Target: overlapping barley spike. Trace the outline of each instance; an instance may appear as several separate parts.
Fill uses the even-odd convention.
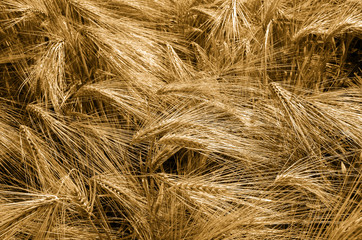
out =
[[[158,168],[166,161],[177,152],[181,149],[179,146],[162,145],[163,146],[159,146],[156,152],[152,157],[150,160],[149,165],[150,169],[155,170]]]
[[[33,114],[38,118],[42,120],[48,124],[53,125],[57,125],[58,121],[52,117],[50,113],[42,107],[36,104],[28,104],[26,108],[27,109],[29,113]]]
[[[127,92],[127,87],[121,84],[114,86],[107,86],[107,83],[99,83],[95,84],[85,85],[75,94],[80,97],[84,96],[88,98],[90,97],[96,99],[100,99],[105,101],[116,107],[116,109],[122,112],[125,112],[126,115],[131,115],[136,117],[139,119],[146,119],[149,117],[146,112],[143,112],[143,105],[146,104],[144,100],[137,97],[138,96],[133,96]]]
[[[29,146],[32,157],[28,160],[27,159],[27,164],[28,164],[36,170],[40,183],[42,187],[46,187],[47,185],[46,181],[47,181],[45,176],[51,176],[52,172],[51,171],[51,166],[49,165],[50,161],[51,160],[47,161],[47,160],[41,151],[40,144],[35,141],[39,141],[39,140],[34,134],[30,128],[24,125],[20,125],[19,128],[21,133],[24,137],[27,144]],[[56,168],[56,165],[52,166]],[[34,164],[36,166],[31,166]]]
[[[136,141],[140,141],[144,139],[155,137],[163,133],[167,133],[168,131],[175,130],[179,128],[188,126],[191,128],[202,128],[202,125],[192,121],[190,118],[189,120],[187,115],[183,117],[171,117],[169,118],[153,124],[138,131],[134,136],[134,137],[133,141],[138,142]]]
[[[209,183],[198,183],[195,181],[188,181],[186,178],[185,180],[181,179],[176,179],[171,175],[166,174],[162,173],[163,174],[159,174],[156,176],[161,178],[165,183],[170,185],[173,188],[180,189],[188,191],[192,191],[210,194],[225,194],[230,193],[230,189],[228,189],[228,187],[223,186],[219,186],[215,184]]]
[[[0,222],[0,236],[5,239],[13,237],[15,232],[19,231],[24,223],[31,223],[31,220],[38,221],[39,226],[48,219],[37,219],[42,214],[43,210],[48,210],[54,208],[56,204],[60,202],[58,196],[49,194],[41,197],[35,197],[31,200],[1,204],[2,208],[7,211],[3,215],[3,221]],[[37,234],[37,232],[33,232],[33,234]]]
[[[137,230],[140,235],[144,235],[145,238],[149,238],[150,232],[150,226],[148,222],[149,214],[146,210],[146,198],[137,192],[137,187],[127,180],[127,177],[117,174],[118,175],[108,174],[100,175],[94,177],[94,179],[99,186],[113,195],[112,199],[116,201],[118,207],[123,208],[127,213],[126,217],[136,232]]]
[[[89,201],[87,196],[83,193],[77,189],[73,191],[71,199],[88,215],[91,217],[94,217],[94,215],[92,212],[92,207]]]
[[[24,136],[32,152],[32,154],[34,154],[35,159],[37,159],[39,158],[38,154],[38,150],[35,146],[35,144],[33,140],[32,141],[31,133],[29,127],[28,127],[24,125],[20,125],[19,130],[20,128],[20,131]]]
[[[194,149],[204,149],[207,147],[207,143],[203,143],[203,140],[201,139],[196,138],[198,137],[189,136],[186,134],[169,134],[164,136],[159,140],[159,144],[165,144],[174,145],[178,146],[183,147]]]
[[[348,133],[343,129],[346,129],[340,121],[322,108],[315,104],[307,100],[297,96],[281,87],[278,83],[272,81],[269,86],[274,96],[275,96],[282,107],[282,110],[288,123],[298,137],[305,146],[306,150],[314,152],[317,146],[322,146],[330,148],[332,151],[340,148],[339,144],[335,144],[336,139],[343,139]]]

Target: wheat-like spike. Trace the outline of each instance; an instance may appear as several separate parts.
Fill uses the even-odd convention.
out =
[[[188,86],[191,84],[182,84],[174,85],[168,84],[164,89],[158,90],[158,94],[171,95],[177,96],[188,99],[193,99],[199,101],[214,111],[214,110],[218,110],[221,112],[231,116],[233,119],[237,119],[240,123],[244,125],[245,120],[245,116],[241,116],[241,112],[236,108],[230,104],[224,103],[221,93],[213,89],[208,89],[207,83],[205,86]]]
[[[284,89],[276,82],[273,82],[269,84],[272,93],[276,95],[280,103],[282,104],[284,112],[285,112],[291,125],[295,130],[297,134],[298,134],[308,150],[313,151],[311,144],[306,135],[306,130],[303,125],[302,120],[298,116],[304,117],[306,109],[305,106],[305,102],[300,100],[295,96],[291,93]]]
[[[276,83],[271,83],[270,87],[272,91],[278,98],[283,107],[283,110],[286,114],[291,125],[310,152],[316,150],[311,147],[317,144],[323,146],[334,154],[338,151],[345,152],[344,147],[339,143],[346,139],[350,138],[354,141],[350,144],[359,144],[360,141],[358,135],[360,134],[358,130],[353,133],[348,125],[329,112],[327,107],[320,104],[311,102],[295,96],[291,93],[280,87],[280,85]]]
[[[294,105],[292,104],[297,100],[295,96],[291,95],[293,94],[289,92],[280,86],[281,85],[275,82],[271,82],[269,85],[270,88],[273,94],[275,94],[280,102],[283,106],[286,111],[291,112],[295,109]]]
[[[191,70],[192,68],[189,66],[183,61],[180,58],[172,46],[168,44],[167,46],[168,54],[170,60],[172,65],[172,70],[174,70],[174,74],[177,76],[180,81],[185,82],[192,78],[193,74]]]
[[[229,193],[229,191],[226,187],[222,186],[218,186],[210,183],[204,184],[198,183],[191,181],[186,181],[173,179],[173,178],[166,174],[161,173],[157,175],[157,176],[161,178],[165,183],[170,184],[173,188],[177,188],[190,191],[201,192],[211,194],[224,194]]]
[[[107,102],[109,102],[119,107],[121,111],[125,111],[126,113],[131,115],[136,116],[140,119],[146,119],[149,117],[146,113],[142,111],[143,107],[146,103],[143,99],[135,98],[137,97],[127,93],[126,90],[119,91],[122,89],[112,89],[112,87],[107,88],[107,83],[102,84],[98,83],[97,84],[87,85],[83,86],[76,94],[76,96],[80,96],[93,97],[103,99]],[[126,86],[118,86],[123,88]]]
[[[330,197],[327,191],[327,188],[323,189],[319,184],[319,183],[310,178],[303,176],[299,176],[295,174],[291,173],[287,173],[285,174],[281,174],[276,177],[275,182],[277,184],[283,184],[295,186],[306,190],[314,194],[325,206],[329,207],[333,201]]]
[[[107,231],[102,224],[100,224],[99,220],[92,211],[92,207],[89,202],[87,196],[86,196],[79,191],[76,191],[76,192],[74,195],[76,196],[71,198],[72,202],[72,203],[76,203],[77,206],[85,212],[88,216],[90,222],[93,228],[100,238],[102,238],[102,236],[98,229],[93,222],[94,221],[96,221],[105,231],[109,239],[109,236],[107,232]]]
[[[189,129],[193,131],[199,131],[214,132],[218,130],[214,125],[218,125],[217,119],[221,117],[221,121],[226,119],[225,113],[218,112],[214,113],[215,109],[210,107],[210,105],[206,102],[198,104],[190,109],[185,109],[186,111],[182,114],[180,112],[172,113],[163,117],[161,117],[154,121],[150,121],[145,127],[140,129],[133,137],[133,141],[137,142],[142,140],[146,138],[157,137],[162,134],[171,132],[173,133],[180,129]],[[208,114],[208,111],[213,111],[212,113]],[[219,126],[216,127],[220,128]]]
[[[50,174],[49,170],[48,172],[49,167],[47,166],[49,162],[44,161],[43,157],[36,146],[36,144],[33,139],[33,132],[32,134],[30,128],[24,125],[20,125],[19,127],[20,131],[25,137],[26,141],[30,148],[31,152],[33,156],[31,163],[31,164],[35,164],[36,170],[37,170],[39,179],[42,186],[42,187],[46,187],[46,183],[45,176]]]
[[[63,115],[61,115],[55,114],[45,109],[37,104],[29,104],[26,106],[26,110],[31,114],[35,116],[36,118],[34,119],[40,119],[43,124],[41,125],[45,127],[45,129],[44,130],[41,126],[42,131],[47,131],[51,130],[52,131],[59,136],[60,139],[65,141],[69,141],[69,136],[73,134],[77,135],[77,133],[75,133],[75,130],[68,126],[66,124],[64,120],[65,119]],[[31,116],[32,120],[33,119],[35,117]],[[33,124],[35,123],[34,121]]]
[[[186,127],[186,126],[198,128],[202,127],[202,125],[196,123],[188,120],[186,116],[183,118],[176,118],[172,117],[168,119],[164,120],[163,120],[158,123],[153,124],[137,132],[134,136],[133,141],[137,142],[147,138],[150,138],[158,135],[171,130],[175,130],[181,127]]]
[[[203,184],[187,183],[176,183],[174,186],[177,188],[179,188],[194,191],[203,192],[211,194],[223,194],[227,193],[227,190],[223,189],[223,188],[207,184]]]
[[[24,135],[27,142],[30,148],[31,148],[32,154],[34,154],[35,159],[39,159],[39,155],[38,150],[35,146],[35,144],[33,140],[32,141],[31,133],[29,127],[28,127],[24,125],[20,125],[19,128],[21,133]]]
[[[102,187],[107,190],[111,192],[123,200],[126,199],[134,201],[139,201],[140,205],[143,201],[143,200],[135,194],[132,188],[128,188],[131,187],[131,186],[125,177],[120,175],[116,176],[108,175],[99,175],[94,178],[97,183]],[[125,184],[127,184],[127,186],[121,187],[121,186]]]
[[[216,81],[214,80],[216,79],[210,79],[206,78],[204,79],[200,79],[201,82],[189,82],[185,83],[181,82],[170,83],[157,90],[157,94],[162,95],[174,95],[187,97],[188,96],[192,96],[196,98],[197,97],[207,99],[217,99],[222,100],[220,97],[220,87]]]
[[[216,184],[204,181],[198,184],[197,179],[178,179],[171,175],[163,173],[156,174],[162,181],[171,186],[170,190],[179,190],[186,191],[187,193],[192,195],[191,197],[194,201],[199,202],[206,204],[210,207],[220,207],[220,209],[227,208],[231,202],[237,204],[239,204],[252,209],[269,214],[276,214],[276,212],[270,209],[269,209],[268,205],[264,206],[262,205],[260,206],[256,203],[264,203],[268,204],[272,203],[272,200],[265,198],[261,198],[249,196],[242,193],[242,191],[238,190],[233,187],[229,186],[224,186],[221,184]],[[205,195],[203,196],[205,197],[200,199],[199,194]],[[216,198],[221,202],[214,202]],[[219,206],[217,204],[222,204]]]
[[[118,175],[117,176],[107,175],[99,175],[94,177],[94,178],[98,185],[109,192],[118,200],[122,207],[124,207],[128,214],[127,218],[130,223],[134,229],[138,234],[147,236],[145,238],[149,238],[149,231],[150,226],[147,219],[149,213],[145,211],[146,199],[142,196],[137,193],[129,184],[130,184],[126,177]]]
[[[162,145],[157,150],[155,154],[150,161],[149,165],[150,169],[155,170],[157,169],[166,161],[178,151],[181,149],[179,146]]]
[[[101,239],[103,238],[101,233],[95,224],[96,223],[98,224],[110,240],[109,232],[100,221],[98,217],[94,214],[93,209],[93,205],[88,199],[87,192],[81,189],[83,184],[82,180],[83,176],[77,172],[74,176],[74,179],[71,179],[71,175],[75,173],[75,168],[63,178],[61,188],[57,191],[62,193],[65,192],[62,200],[71,206],[81,210],[81,216],[85,214],[91,226]],[[64,183],[64,188],[63,186]]]
[[[116,187],[110,182],[104,179],[96,179],[97,183],[101,186],[109,191],[114,193],[120,196],[122,195],[122,191],[117,187]]]
[[[72,200],[88,215],[92,217],[94,217],[94,214],[92,212],[92,207],[89,202],[87,196],[86,196],[82,193],[79,191],[75,190],[75,192],[73,194]]]
[[[59,198],[55,195],[49,195],[44,196],[43,198],[37,198],[32,200],[16,202],[12,203],[1,204],[1,206],[7,212],[3,214],[4,217],[0,223],[0,236],[3,237],[7,234],[11,235],[11,228],[16,228],[19,223],[20,225],[22,221],[27,221],[28,218],[35,218],[35,216],[31,217],[31,215],[35,215],[35,213],[39,211],[42,207],[51,206],[54,204],[59,203]],[[17,208],[21,211],[16,211]],[[35,219],[38,220],[40,219]]]
[[[185,93],[185,94],[190,93],[194,93],[194,92],[206,94],[202,91],[205,91],[207,95],[208,92],[204,89],[203,90],[200,85],[200,88],[202,89],[197,89],[198,86],[194,86],[189,83],[184,83],[182,84],[168,84],[166,85],[162,88],[157,91],[157,94],[163,95],[175,93]]]
[[[169,134],[164,136],[157,142],[160,144],[167,144],[174,145],[182,147],[185,147],[193,149],[205,149],[207,146],[202,140],[191,136],[189,136],[182,134]]]
[[[44,204],[50,204],[56,202],[58,202],[62,199],[57,196],[58,195],[48,194],[40,194],[40,196],[31,200],[29,200],[18,202],[10,203],[3,205],[6,206],[21,206],[23,207],[28,206],[32,207],[30,209],[37,207]],[[10,192],[13,194],[14,194],[14,192]],[[43,198],[38,198],[41,196]],[[4,193],[4,191],[0,192],[3,193]]]
[[[28,113],[33,113],[33,114],[41,119],[42,119],[46,122],[53,125],[56,125],[58,121],[53,118],[46,110],[36,104],[28,104],[26,107],[26,109],[30,112]]]

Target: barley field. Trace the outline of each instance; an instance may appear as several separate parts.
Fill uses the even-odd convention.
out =
[[[0,239],[9,240],[77,239],[182,240],[234,240],[238,239],[263,240],[300,239],[362,240],[362,1],[356,0],[0,0]]]

